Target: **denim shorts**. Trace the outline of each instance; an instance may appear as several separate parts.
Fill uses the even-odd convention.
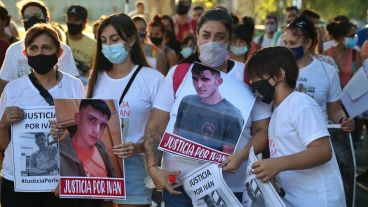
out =
[[[152,189],[146,187],[146,181],[148,180],[148,176],[146,168],[146,164],[145,160],[144,155],[137,155],[132,157],[131,157],[124,160],[125,175],[126,195],[126,200],[115,200],[112,202],[119,204],[128,204],[147,205],[147,204],[151,205],[152,202],[151,197],[152,193]]]

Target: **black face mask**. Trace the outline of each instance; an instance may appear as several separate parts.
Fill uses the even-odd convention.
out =
[[[68,31],[69,34],[71,35],[75,35],[80,33],[81,31],[82,33],[83,28],[83,24],[77,24],[71,23],[67,23]]]
[[[38,54],[40,55],[32,56],[27,56],[29,66],[34,69],[35,72],[39,74],[45,74],[47,73],[57,64],[58,60],[57,56],[56,54],[52,55],[48,55]]]
[[[176,6],[176,13],[180,15],[184,15],[188,13],[189,11],[189,6],[183,3],[178,3]]]
[[[162,43],[163,39],[162,37],[150,37],[151,42],[157,46],[158,46]]]
[[[38,23],[46,23],[46,20],[44,19],[39,19],[38,17],[34,16],[30,18],[26,21],[24,21],[24,27],[26,31],[34,25]]]
[[[259,80],[250,84],[250,86],[253,92],[257,99],[265,103],[269,104],[272,102],[275,92],[275,87],[277,84],[274,86],[271,85],[268,81],[269,80]]]

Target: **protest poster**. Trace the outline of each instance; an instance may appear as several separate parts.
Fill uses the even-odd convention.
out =
[[[355,206],[356,182],[356,166],[355,153],[352,139],[351,134],[346,132],[342,131],[340,124],[329,124],[328,129],[330,134],[330,138],[334,151],[336,158],[340,171],[344,187],[345,195],[347,202],[347,206]]]
[[[181,181],[183,185],[185,191],[191,199],[194,207],[241,207],[241,204],[230,189],[225,182],[222,175],[222,170],[217,164],[211,163],[207,163],[192,171],[186,175],[184,177]]]
[[[256,207],[260,206],[265,207],[286,207],[284,202],[270,181],[264,183],[258,180],[252,172],[251,167],[253,163],[257,161],[257,159],[253,147],[250,149],[247,167],[247,177],[245,185],[246,190],[243,194],[243,207]]]
[[[121,126],[117,104],[113,100],[91,99],[56,99],[55,104],[56,118],[58,122],[63,128],[64,132],[59,143],[60,167],[60,182],[59,189],[60,197],[77,198],[112,199],[125,199],[126,191],[123,161],[112,153],[112,146],[122,143],[121,130]]]
[[[172,108],[170,120],[159,145],[160,150],[189,158],[219,163],[235,150],[240,136],[255,101],[255,99],[249,88],[241,81],[237,80],[233,75],[229,75],[196,62],[185,77],[181,85],[185,85],[185,91],[179,87],[175,102]]]
[[[31,109],[23,109],[25,114],[24,119],[21,121],[13,124],[11,128],[11,144],[13,145],[14,165],[14,189],[18,192],[52,192],[57,186],[59,179],[58,150],[58,145],[56,141],[54,141],[50,135],[50,125],[49,120],[55,120],[55,112],[53,107],[44,107],[40,108],[34,107]]]
[[[350,117],[356,117],[367,111],[368,111],[368,103],[367,105],[368,99],[368,61],[366,61],[366,64],[361,67],[353,76],[346,85],[343,89],[341,99],[341,101]]]

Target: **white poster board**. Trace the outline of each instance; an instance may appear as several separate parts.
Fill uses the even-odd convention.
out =
[[[286,207],[286,206],[282,199],[278,194],[276,190],[273,185],[269,182],[264,183],[258,180],[252,172],[251,167],[253,163],[257,161],[257,159],[253,147],[250,149],[247,168],[247,179],[245,185],[246,190],[243,194],[243,206],[246,207],[260,206],[271,207]]]
[[[205,164],[187,174],[182,181],[184,189],[188,195],[192,199],[192,203],[194,207],[208,207],[206,206],[215,207],[241,207],[241,204],[226,184],[222,176],[222,169],[216,164]]]
[[[25,113],[25,117],[23,120],[12,125],[11,130],[12,135],[11,139],[13,147],[14,161],[14,178],[15,176],[14,187],[15,191],[20,192],[51,192],[56,188],[59,180],[58,146],[57,142],[53,140],[50,134],[50,125],[49,120],[55,120],[55,112],[53,107],[45,107],[39,108],[35,107],[31,109],[23,109]]]

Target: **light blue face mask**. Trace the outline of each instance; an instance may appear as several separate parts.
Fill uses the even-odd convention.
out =
[[[189,47],[185,47],[187,48],[183,48],[180,52],[181,55],[185,58],[189,57],[193,52],[193,48]]]
[[[127,57],[129,52],[125,50],[124,45],[123,43],[115,43],[117,44],[107,45],[103,44],[102,47],[102,51],[101,51],[103,54],[111,63],[116,64],[120,64],[124,62]]]
[[[344,43],[346,48],[352,48],[356,46],[358,42],[358,38],[356,37],[345,37],[345,39]]]
[[[239,47],[231,46],[231,53],[233,53],[235,55],[240,56],[238,55],[243,55],[248,51],[248,47],[247,46],[241,47]]]

